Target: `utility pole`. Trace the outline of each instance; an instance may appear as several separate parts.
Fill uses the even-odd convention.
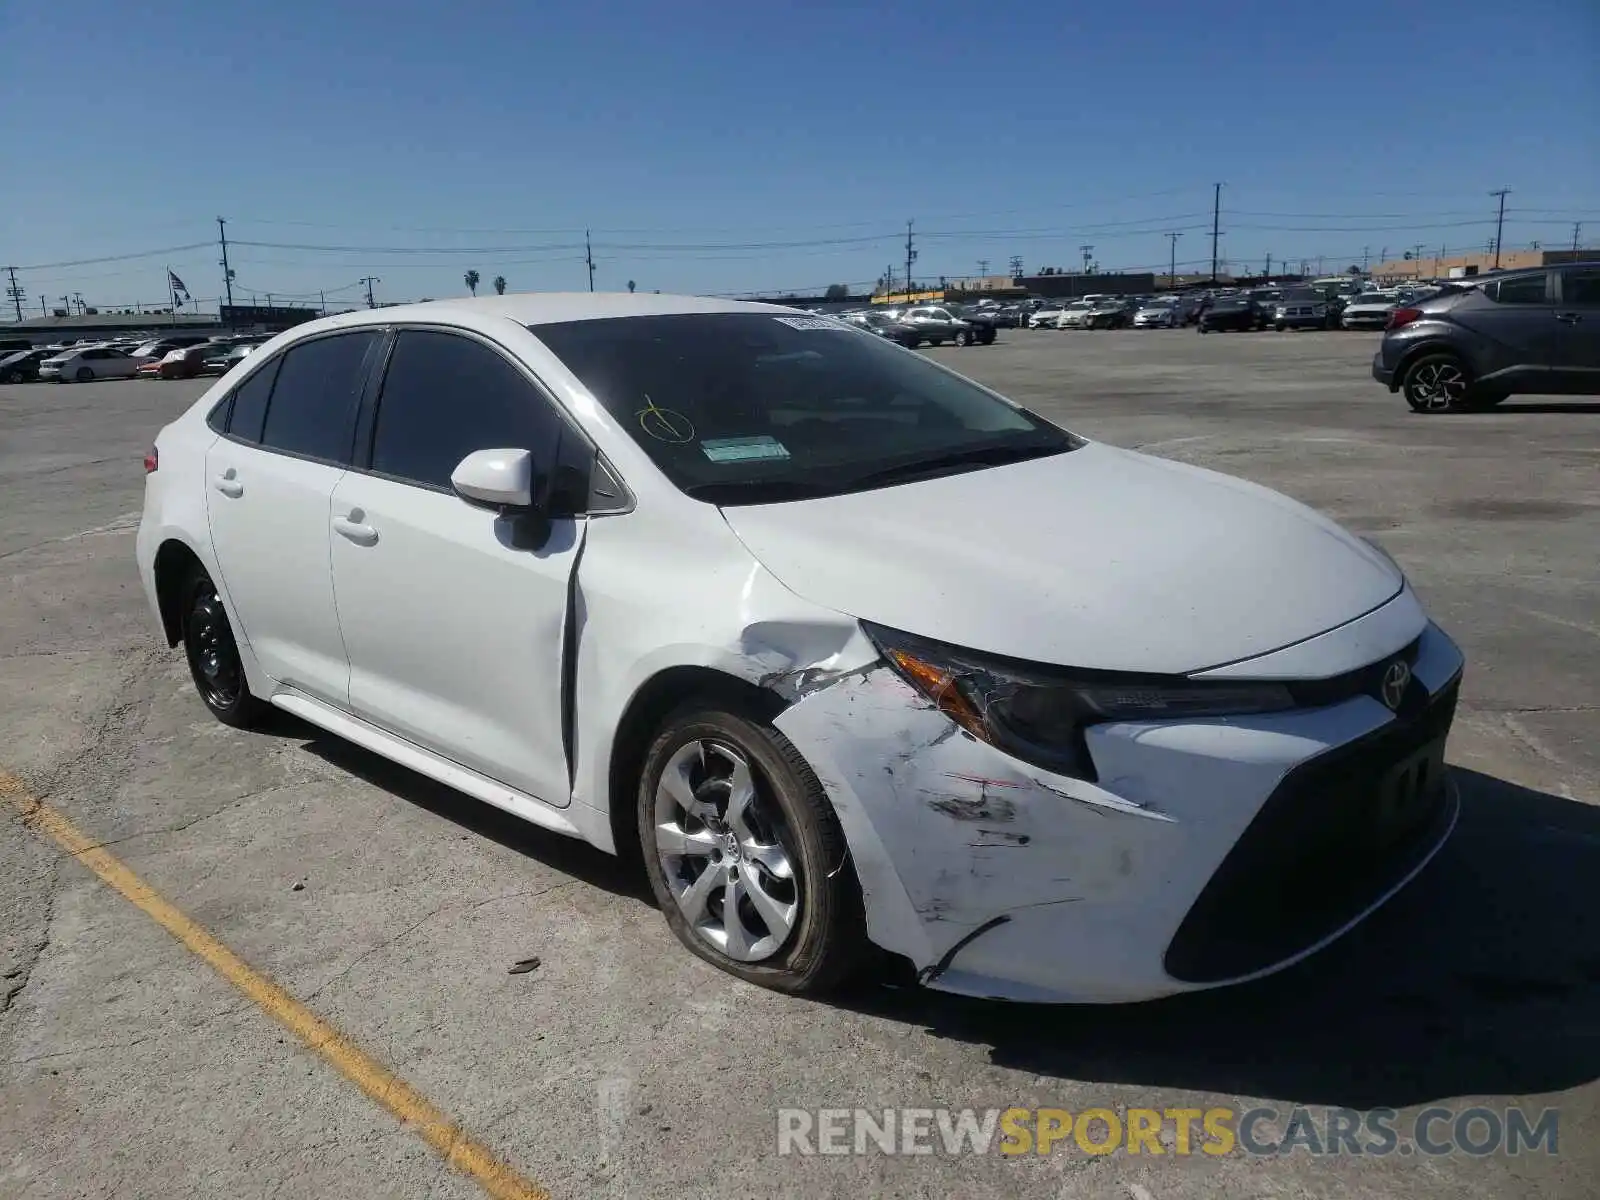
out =
[[[1572,241],[1572,251],[1575,256],[1580,247],[1580,237],[1582,226],[1582,222],[1574,222]]]
[[[1271,252],[1267,252],[1263,276],[1263,282],[1270,281],[1272,258]]]
[[[1213,285],[1217,283],[1218,273],[1218,253],[1220,210],[1220,193],[1222,185],[1219,181],[1214,186],[1214,200],[1212,242],[1212,258],[1211,281]]]
[[[381,279],[373,277],[364,277],[357,282],[365,285],[366,289],[368,307],[373,310],[376,306],[373,290],[373,284],[382,282]]]
[[[1363,246],[1362,267],[1363,274],[1367,273],[1369,262],[1369,247]]]
[[[82,297],[82,293],[73,293],[79,316],[83,315],[84,308],[85,306]]]
[[[1181,231],[1169,231],[1165,235],[1169,241],[1169,288],[1176,288],[1176,242],[1182,235]]]
[[[1023,260],[1021,256],[1011,256],[1009,263],[1010,275],[1013,280],[1020,278],[1023,273]]]
[[[1082,244],[1079,248],[1082,254],[1083,262],[1083,273],[1087,275],[1089,272],[1089,267],[1094,247],[1092,244]]]
[[[1500,255],[1502,244],[1503,222],[1505,207],[1505,198],[1511,189],[1502,188],[1489,194],[1493,196],[1497,196],[1499,201],[1494,249],[1494,261],[1493,268],[1498,270],[1500,266]]]
[[[326,303],[325,290],[319,290],[320,310],[320,315],[326,316]]]
[[[989,260],[982,259],[977,262],[980,278],[987,277],[989,269]]]
[[[16,319],[19,323],[23,320],[21,304],[23,290],[17,285],[16,276],[16,268],[12,266],[6,268],[10,278],[10,285],[6,294],[13,300],[16,313]]]
[[[907,303],[911,303],[912,277],[912,265],[918,256],[914,248],[913,235],[913,221],[908,218],[907,225],[906,254],[906,268],[905,279]]]
[[[219,237],[221,245],[221,257],[220,264],[223,270],[227,305],[231,307],[233,303],[231,285],[234,274],[228,263],[225,229],[225,219],[219,216],[217,220],[219,228]]]
[[[42,293],[39,298],[41,307],[41,318],[47,317],[46,298]]]
[[[590,231],[586,228],[585,235],[586,261],[588,273],[588,291],[594,292],[594,281],[595,265],[592,254],[592,247],[590,239]]]

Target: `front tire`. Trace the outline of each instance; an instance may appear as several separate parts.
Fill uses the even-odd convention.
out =
[[[1472,384],[1470,373],[1458,357],[1448,353],[1424,354],[1409,365],[1405,373],[1401,389],[1409,406],[1416,412],[1430,414],[1464,410],[1470,407]]]
[[[204,571],[197,569],[186,581],[182,594],[182,637],[185,653],[196,688],[206,706],[220,722],[236,728],[250,728],[260,723],[270,707],[251,693],[228,617],[214,584]]]
[[[973,342],[972,334],[968,331],[962,331],[957,334],[955,344],[960,347],[965,348],[971,346]]]
[[[866,944],[862,904],[842,830],[814,772],[783,734],[722,702],[690,703],[667,719],[647,754],[637,794],[638,826],[649,882],[670,928],[688,949],[711,964],[750,983],[791,994],[818,994],[842,983],[862,959]]]

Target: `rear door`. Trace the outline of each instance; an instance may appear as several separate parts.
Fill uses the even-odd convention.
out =
[[[1488,281],[1451,310],[1452,319],[1481,337],[1473,365],[1481,382],[1500,384],[1520,391],[1543,392],[1554,386],[1549,366],[1556,339],[1552,272],[1540,272]]]
[[[348,704],[349,663],[339,632],[330,568],[331,494],[348,466],[359,397],[370,365],[384,334],[370,328],[300,341],[251,372],[233,389],[226,435],[215,440],[207,455],[207,507],[213,545],[236,621],[267,674],[275,680],[342,708]]]
[[[475,450],[507,448],[530,450],[539,472],[560,474],[561,461],[585,462],[582,441],[523,367],[497,346],[462,331],[415,327],[399,331],[385,370],[368,441],[333,494],[332,568],[340,623],[351,664],[349,704],[357,716],[556,807],[570,800],[561,689],[571,581],[586,527],[584,517],[554,516],[530,539],[537,523],[472,504],[454,494],[449,477],[460,460]],[[584,489],[588,470],[575,469]]]
[[[1552,368],[1563,391],[1578,394],[1600,394],[1600,265],[1566,267],[1558,272],[1559,296],[1553,315],[1552,335],[1553,339]]]

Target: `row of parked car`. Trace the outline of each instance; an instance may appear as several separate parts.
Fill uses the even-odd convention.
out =
[[[100,342],[86,340],[36,347],[23,342],[0,343],[0,384],[41,381],[84,383],[102,379],[132,378],[181,379],[223,374],[271,335],[227,335],[212,337],[200,335],[179,334],[141,342],[130,339]]]

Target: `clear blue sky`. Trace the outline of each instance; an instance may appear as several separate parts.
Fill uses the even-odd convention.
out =
[[[115,262],[47,265],[215,241],[217,214],[228,216],[239,292],[356,294],[354,279],[375,274],[380,300],[463,294],[462,271],[507,275],[513,290],[584,288],[583,229],[593,229],[599,287],[718,292],[869,282],[903,258],[905,220],[916,218],[921,277],[1002,270],[1014,254],[1029,268],[1078,263],[1083,242],[1103,268],[1166,265],[1168,230],[1182,230],[1178,260],[1208,264],[1212,182],[1224,181],[1222,257],[1234,263],[1323,257],[1328,270],[1409,245],[1480,248],[1493,233],[1491,189],[1510,187],[1505,244],[1570,245],[1573,220],[1600,246],[1600,4],[1597,0],[1462,0],[1447,4],[1176,3],[787,2],[412,3],[75,0],[68,8],[13,0],[0,16],[6,168],[0,215],[0,264],[17,263],[31,303],[73,291],[101,305],[162,298],[168,262],[204,303],[222,290],[214,245]]]

